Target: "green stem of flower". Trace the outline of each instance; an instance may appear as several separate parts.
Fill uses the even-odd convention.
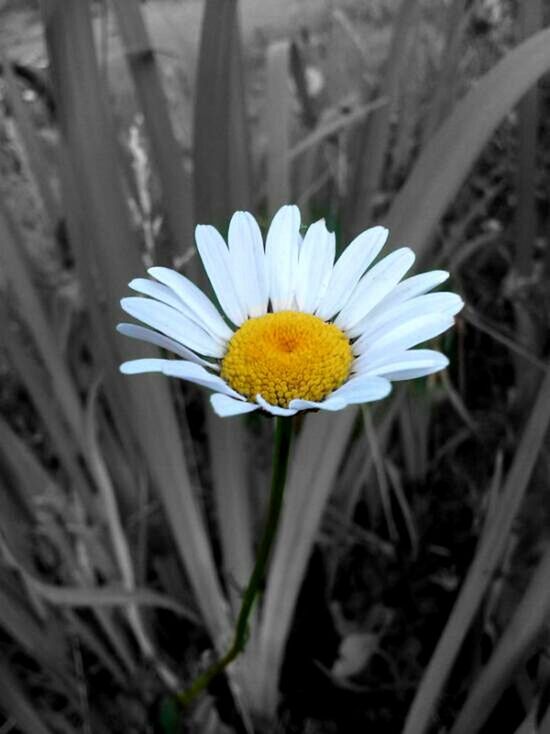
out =
[[[218,675],[244,650],[248,636],[248,622],[255,601],[265,578],[267,564],[276,534],[283,501],[292,431],[292,418],[278,417],[276,419],[271,490],[266,524],[257,555],[253,571],[243,596],[241,606],[237,620],[232,644],[226,653],[199,676],[195,680],[189,688],[178,694],[178,700],[186,708],[209,684]]]

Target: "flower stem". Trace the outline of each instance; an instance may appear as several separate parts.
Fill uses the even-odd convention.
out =
[[[258,550],[255,565],[243,596],[241,606],[235,628],[233,641],[228,651],[197,678],[188,689],[178,694],[178,700],[186,708],[211,682],[220,673],[244,650],[248,636],[248,621],[255,601],[265,578],[267,564],[277,529],[283,502],[292,430],[292,422],[290,418],[278,417],[276,419],[271,490],[270,495],[268,513],[265,527]]]

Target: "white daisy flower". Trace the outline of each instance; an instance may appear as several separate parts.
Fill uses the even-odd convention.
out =
[[[148,271],[154,280],[137,278],[128,285],[142,296],[121,299],[123,311],[152,328],[130,324],[119,324],[118,331],[127,336],[145,341],[174,353],[179,359],[138,359],[121,364],[123,374],[158,372],[199,384],[215,392],[209,400],[219,416],[237,415],[262,409],[274,415],[288,416],[307,409],[338,411],[350,405],[383,399],[391,392],[391,381],[421,377],[445,368],[449,360],[436,350],[412,348],[437,336],[452,326],[455,314],[464,306],[460,296],[449,292],[427,293],[449,277],[445,271],[432,271],[402,280],[416,258],[408,247],[398,249],[372,265],[387,240],[388,231],[380,225],[364,231],[350,243],[335,263],[335,235],[327,230],[323,220],[311,224],[302,240],[298,207],[283,206],[273,218],[264,246],[260,228],[251,213],[235,212],[229,226],[228,245],[213,226],[200,225],[195,229],[198,251],[223,313],[188,278],[166,267],[152,267]]]

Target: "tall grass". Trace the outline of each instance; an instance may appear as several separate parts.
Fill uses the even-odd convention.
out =
[[[66,231],[75,272],[69,274],[79,294],[66,341],[61,338],[65,326],[44,289],[22,217],[11,199],[0,201],[0,252],[4,322],[0,343],[23,401],[0,421],[0,677],[0,705],[7,724],[25,732],[144,730],[148,718],[175,732],[178,714],[158,701],[187,684],[214,651],[223,649],[252,565],[268,483],[270,426],[267,421],[216,418],[200,394],[156,377],[120,378],[119,362],[152,352],[115,334],[126,284],[143,271],[144,239],[132,221],[125,135],[112,115],[94,36],[93,3],[42,0],[41,11],[55,104],[57,171],[48,170],[42,139],[31,118],[9,60],[3,58],[5,105],[25,176],[39,200],[50,253],[57,245],[55,237]],[[338,89],[313,94],[299,40],[287,34],[262,46],[261,112],[251,120],[250,77],[255,70],[242,47],[238,4],[232,0],[205,0],[194,96],[193,171],[185,167],[157,46],[152,44],[140,5],[113,0],[115,16],[146,136],[145,148],[164,224],[157,253],[171,264],[192,246],[194,223],[212,223],[224,230],[234,209],[255,210],[263,224],[283,201],[305,201],[304,220],[329,212],[338,230],[348,236],[369,225],[375,211],[392,230],[391,247],[411,243],[421,265],[429,268],[460,261],[469,211],[460,211],[460,197],[481,154],[521,99],[517,224],[523,236],[513,257],[522,274],[535,259],[532,226],[534,149],[537,116],[533,87],[550,66],[550,32],[523,9],[524,40],[505,52],[485,75],[455,84],[469,16],[464,3],[453,1],[434,24],[417,1],[403,0],[391,20],[392,34],[376,85],[357,78],[355,96],[338,99]],[[312,557],[332,521],[340,523],[339,539],[358,531],[382,556],[397,557],[404,536],[415,559],[421,544],[412,487],[425,481],[437,459],[463,440],[484,440],[460,393],[462,375],[456,371],[458,383],[429,381],[423,395],[400,392],[372,415],[351,409],[331,415],[307,415],[298,426],[283,516],[263,596],[257,608],[247,651],[228,673],[230,695],[222,683],[190,714],[185,726],[194,731],[222,731],[222,719],[238,719],[248,732],[277,725],[282,679],[297,607]],[[517,449],[497,445],[495,461],[506,451],[512,462],[501,487],[493,481],[495,501],[450,616],[422,676],[417,671],[403,732],[413,734],[430,731],[466,636],[511,546],[513,529],[542,451],[550,417],[549,372],[535,357],[536,395],[523,411]],[[472,678],[463,709],[444,731],[476,732],[537,644],[548,607],[546,551],[510,616],[490,659]],[[449,54],[440,53],[433,96],[414,109],[397,103],[415,82],[407,53],[412,25],[426,24],[448,44]],[[439,404],[460,419],[462,430],[434,438],[434,414]],[[455,247],[440,246],[445,217],[460,220]],[[355,528],[354,513],[365,505],[373,528]],[[535,719],[537,692],[525,697],[525,721]],[[532,345],[518,338],[517,355],[523,365]],[[186,271],[207,286],[195,256]],[[495,330],[499,344],[515,345],[514,337]],[[329,79],[320,60],[310,60],[321,79]],[[354,30],[343,9],[334,22]],[[379,513],[384,513],[386,531],[374,530]],[[392,153],[393,140],[414,154]],[[400,438],[400,452],[391,451],[395,434]]]

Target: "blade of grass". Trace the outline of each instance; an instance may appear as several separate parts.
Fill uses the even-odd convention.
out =
[[[475,87],[459,102],[420,155],[404,185],[395,199],[386,219],[392,233],[392,246],[404,241],[413,243],[417,256],[417,265],[426,256],[430,238],[437,224],[456,195],[471,167],[497,126],[528,89],[550,66],[550,29],[538,33],[510,52],[476,83]]]
[[[536,204],[537,170],[537,144],[539,120],[539,93],[535,83],[518,104],[518,140],[516,182],[517,205],[515,213],[515,269],[519,278],[532,276],[534,264],[534,250],[538,227],[538,210]],[[535,324],[528,308],[520,301],[515,301],[514,306],[518,341],[531,351],[537,352],[539,347]],[[529,3],[521,3],[518,7],[518,26],[520,39],[528,38],[543,27],[542,18],[542,4],[540,0],[533,0]],[[533,370],[526,367],[521,360],[515,359],[518,404],[528,402],[532,399]]]
[[[451,734],[476,734],[482,727],[517,671],[518,666],[532,654],[537,641],[547,626],[550,615],[550,546],[548,546],[532,576],[531,580],[510,622],[507,626],[490,659],[475,682],[451,730]]]
[[[415,24],[419,10],[419,0],[403,0],[397,12],[391,43],[380,88],[389,102],[375,111],[365,123],[359,137],[357,155],[355,159],[352,182],[346,207],[347,211],[346,219],[348,232],[358,232],[366,228],[371,220],[374,196],[380,186],[391,130],[390,121],[394,102],[397,96],[400,82],[405,66],[407,56],[404,52],[408,36]]]
[[[349,129],[363,120],[370,113],[387,104],[387,98],[383,97],[359,106],[357,109],[345,114],[342,114],[331,120],[318,125],[311,133],[306,136],[291,148],[288,153],[289,159],[293,161],[304,153],[323,142],[328,138],[336,134]]]
[[[120,360],[151,354],[151,350],[115,336],[114,327],[120,317],[119,300],[129,282],[140,270],[139,256],[131,228],[117,161],[114,132],[105,102],[105,91],[101,85],[91,28],[90,6],[88,2],[66,4],[57,0],[43,0],[42,4],[47,44],[58,102],[59,118],[62,123],[63,187],[71,242],[75,248],[78,272],[86,293],[93,325],[96,351],[106,374],[106,392],[122,436],[136,437],[140,453],[161,494],[167,519],[208,629],[215,640],[224,636],[227,624],[226,606],[219,583],[205,526],[193,489],[181,445],[178,421],[174,411],[167,382],[154,377],[122,378],[116,369]]]
[[[111,542],[125,592],[135,593],[135,577],[131,553],[121,521],[117,502],[111,480],[97,441],[95,411],[99,384],[96,380],[90,392],[85,417],[85,434],[88,451],[88,464],[92,472],[101,497],[102,508],[105,514]],[[137,604],[128,603],[125,608],[127,618],[143,656],[155,669],[160,678],[170,690],[177,691],[180,686],[177,678],[158,657],[146,630]]]
[[[194,112],[194,179],[196,220],[225,228],[229,212],[249,207],[251,184],[248,126],[245,107],[242,53],[237,13],[239,4],[234,0],[207,0],[205,4],[196,85],[196,100]]]
[[[272,42],[268,47],[266,57],[266,96],[264,117],[267,143],[267,204],[268,214],[271,218],[280,206],[290,201],[290,169],[288,152],[290,148],[290,134],[291,96],[289,85],[289,61],[290,45],[287,40]]]
[[[162,192],[163,206],[172,240],[170,249],[174,256],[181,254],[193,240],[192,214],[191,181],[183,166],[182,155],[175,137],[166,96],[163,90],[161,75],[156,59],[155,50],[152,46],[139,5],[122,0],[113,0],[119,28],[126,50],[126,56],[143,113],[152,153],[152,163],[156,168]]]
[[[445,35],[443,40],[440,67],[434,84],[435,90],[430,106],[427,120],[423,132],[424,143],[428,143],[434,133],[447,115],[452,105],[457,86],[457,78],[459,78],[460,51],[466,25],[465,11],[466,7],[466,0],[453,0],[446,11]]]
[[[449,675],[461,645],[487,589],[488,585],[500,562],[515,518],[519,509],[550,423],[550,370],[547,371],[523,433],[502,491],[499,506],[491,523],[481,541],[453,609],[428,666],[407,717],[404,734],[423,734],[428,728],[441,692]]]
[[[219,535],[223,553],[223,564],[228,592],[234,615],[239,611],[242,591],[245,587],[253,567],[253,556],[251,530],[252,526],[251,517],[247,467],[247,453],[246,434],[243,423],[239,421],[233,421],[228,431],[228,420],[218,418],[209,410],[207,417],[212,478],[215,497]]]
[[[519,275],[530,275],[533,264],[533,254],[535,239],[537,232],[537,213],[535,203],[537,143],[539,108],[537,87],[535,83],[518,104],[518,149],[516,190],[517,194],[515,250],[515,265]],[[518,23],[520,39],[527,39],[542,28],[542,4],[540,0],[532,0],[528,3],[520,3],[518,7]]]
[[[255,708],[268,716],[274,714],[278,700],[278,682],[285,646],[288,636],[298,594],[317,535],[323,514],[344,450],[348,443],[357,413],[352,409],[331,415],[309,415],[305,420],[305,424],[297,440],[289,471],[282,519],[268,577],[261,617],[258,644],[253,657],[255,675],[251,677],[251,684],[255,685],[252,701]]]

